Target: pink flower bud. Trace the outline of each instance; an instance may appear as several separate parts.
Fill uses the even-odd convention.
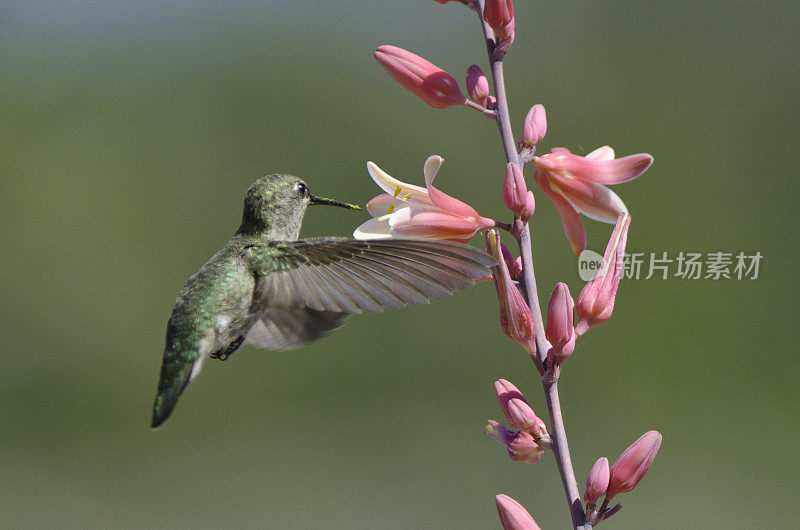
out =
[[[550,363],[559,366],[572,354],[574,350],[576,337],[573,325],[574,319],[574,303],[566,284],[559,282],[551,295],[548,307],[547,322],[545,333],[547,339],[552,346],[548,352],[548,359]]]
[[[457,82],[450,74],[422,58],[408,51],[394,46],[386,45],[379,47],[374,54],[376,59],[397,82],[435,108],[445,108],[455,105],[464,105],[467,99],[461,92]]]
[[[581,336],[591,327],[604,323],[609,319],[613,311],[616,295],[623,270],[623,263],[628,231],[631,219],[630,215],[625,212],[620,214],[606,249],[604,257],[599,269],[593,278],[583,289],[577,302],[577,313],[580,319],[576,329],[576,335]]]
[[[643,435],[624,451],[610,469],[610,475],[606,498],[610,501],[616,494],[632,491],[645,474],[651,465],[660,447],[662,436],[659,432],[652,430]]]
[[[491,110],[492,110],[496,109],[497,102],[495,97],[493,96],[488,96],[486,107],[487,108]]]
[[[507,419],[510,426],[516,429],[527,431],[531,433],[539,444],[549,444],[550,438],[543,421],[537,417],[532,409],[519,390],[511,383],[503,378],[494,383],[497,400]]]
[[[497,36],[504,34],[506,29],[509,24],[513,23],[514,17],[513,0],[486,0],[484,8],[483,17],[484,21],[492,28]],[[513,33],[513,26],[511,30]]]
[[[550,441],[550,436],[543,421],[536,415],[528,403],[523,399],[513,398],[508,403],[508,407],[507,418],[511,426],[521,430],[526,431],[532,434],[538,445],[549,445]]]
[[[528,191],[521,167],[509,162],[506,168],[503,187],[503,196],[506,206],[513,211],[515,216],[519,217],[523,222],[527,222],[530,217],[533,213],[535,208],[535,203],[532,192]]]
[[[467,70],[466,79],[466,84],[468,93],[471,99],[482,106],[486,107],[489,95],[489,86],[488,81],[479,66],[475,65],[471,65]]]
[[[508,402],[512,399],[520,399],[524,400],[523,394],[510,382],[504,379],[501,379],[494,382],[494,387],[498,403],[506,416],[508,417],[508,412],[507,408]]]
[[[547,127],[547,123],[545,109],[542,105],[536,103],[529,111],[524,121],[522,146],[531,148],[541,142],[546,133]]]
[[[504,530],[541,530],[535,521],[522,505],[507,495],[501,494],[495,497],[496,504],[499,516]]]
[[[500,249],[500,236],[496,230],[487,230],[486,235],[486,250],[500,263],[492,269],[492,274],[500,304],[500,315],[501,327],[506,335],[519,343],[533,356],[535,350],[535,332],[533,317],[529,308],[516,286],[514,285]]]
[[[599,498],[606,493],[609,482],[609,464],[607,458],[601,457],[596,462],[590,471],[584,496],[584,500],[589,508],[593,508]]]

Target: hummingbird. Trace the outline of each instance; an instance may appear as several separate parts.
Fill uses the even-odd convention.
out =
[[[484,252],[462,244],[420,239],[383,239],[361,240],[333,237],[298,240],[304,214],[309,206],[326,205],[358,210],[358,206],[310,194],[306,183],[298,177],[284,174],[271,174],[259,179],[246,190],[241,224],[232,237],[187,282],[179,293],[167,325],[165,345],[157,393],[153,409],[152,428],[158,427],[168,418],[185,388],[198,374],[208,358],[225,360],[244,343],[276,351],[295,349],[324,337],[333,330],[349,315],[426,303],[433,299],[445,298],[487,276],[496,261]]]

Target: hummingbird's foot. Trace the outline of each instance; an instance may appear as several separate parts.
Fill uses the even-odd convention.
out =
[[[230,356],[234,352],[237,350],[244,340],[245,338],[244,336],[240,336],[231,343],[226,349],[215,352],[209,355],[213,359],[218,359],[222,361],[226,361]]]

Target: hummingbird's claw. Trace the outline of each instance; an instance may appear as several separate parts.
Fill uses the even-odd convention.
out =
[[[244,340],[246,336],[240,336],[232,342],[228,347],[223,350],[222,349],[209,355],[214,359],[218,359],[222,361],[226,361],[230,356],[234,352],[238,349]]]

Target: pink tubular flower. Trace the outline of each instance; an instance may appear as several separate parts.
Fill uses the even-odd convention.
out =
[[[509,162],[506,168],[503,187],[503,195],[506,206],[513,212],[515,216],[520,218],[523,222],[527,222],[533,213],[535,208],[535,201],[532,192],[528,191],[521,167]]]
[[[475,65],[471,65],[467,70],[466,81],[467,90],[470,98],[480,105],[487,108],[489,95],[489,86],[488,81],[479,66]]]
[[[540,528],[532,517],[525,509],[522,505],[507,495],[501,494],[495,497],[496,504],[499,516],[504,530],[540,530]]]
[[[607,501],[611,499],[617,494],[632,491],[649,469],[660,447],[662,436],[659,432],[652,430],[643,435],[624,451],[610,469],[609,485],[606,494]]]
[[[621,199],[605,186],[627,182],[636,178],[649,168],[653,160],[651,155],[642,153],[615,159],[612,147],[604,146],[590,153],[585,157],[575,155],[563,148],[556,148],[546,155],[533,158],[536,169],[534,179],[545,194],[555,205],[559,213],[568,239],[576,255],[586,249],[586,233],[578,214],[581,213],[592,219],[608,223],[614,223],[620,213],[627,213],[627,209]]]
[[[532,409],[519,390],[511,383],[503,378],[494,383],[495,390],[498,402],[506,417],[510,426],[516,429],[530,432],[538,443],[549,443],[550,438],[543,421],[537,417]]]
[[[601,457],[596,462],[591,469],[587,480],[587,484],[584,496],[584,501],[589,509],[593,508],[600,497],[606,493],[609,482],[609,464],[607,458]]]
[[[398,47],[387,45],[379,47],[374,54],[376,59],[397,82],[435,108],[445,108],[456,105],[462,105],[466,104],[466,98],[461,92],[457,82],[450,74],[419,56]]]
[[[623,270],[624,262],[624,254],[626,246],[628,230],[632,217],[626,213],[621,213],[618,219],[609,241],[600,267],[592,279],[585,286],[579,296],[577,304],[577,313],[580,319],[575,329],[577,336],[583,335],[589,328],[606,322],[610,317],[613,311],[616,295]]]
[[[551,295],[548,307],[545,335],[552,347],[548,350],[548,357],[549,363],[558,366],[571,356],[574,350],[576,337],[573,325],[574,319],[574,302],[565,283],[559,282]]]
[[[367,239],[401,237],[415,237],[431,239],[442,239],[460,242],[468,242],[477,232],[495,226],[495,220],[482,217],[469,205],[442,192],[432,185],[435,176],[444,160],[435,154],[426,160],[423,169],[426,184],[425,188],[405,183],[391,177],[372,162],[367,163],[368,172],[372,178],[386,193],[374,197],[367,205],[367,210],[373,218],[359,226],[352,235],[358,239]]]
[[[506,447],[510,458],[514,461],[530,463],[537,463],[545,451],[537,444],[533,435],[526,431],[510,431],[504,426],[493,420],[487,420],[484,432]]]
[[[486,250],[500,263],[492,269],[492,274],[500,304],[500,315],[501,327],[506,335],[522,345],[530,355],[535,355],[535,340],[534,321],[530,310],[519,291],[512,281],[510,274],[502,255],[499,233],[495,230],[489,230],[486,234]]]
[[[522,145],[524,147],[531,148],[541,142],[545,135],[547,130],[547,124],[545,108],[540,104],[535,104],[529,111],[524,121]]]

